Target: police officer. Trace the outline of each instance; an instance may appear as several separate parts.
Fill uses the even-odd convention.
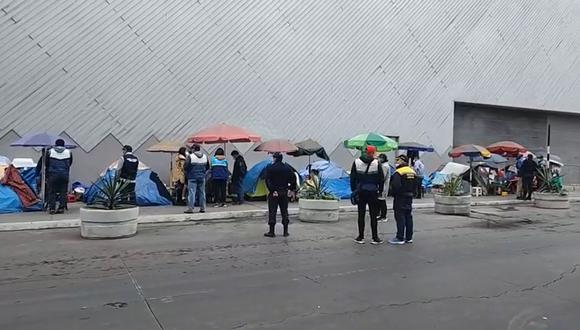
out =
[[[268,218],[269,231],[263,235],[269,237],[275,237],[276,214],[279,206],[282,217],[283,231],[284,238],[285,237],[289,236],[288,227],[289,223],[288,210],[289,197],[293,197],[294,192],[296,189],[296,181],[293,169],[282,161],[283,157],[281,153],[274,153],[273,158],[273,163],[269,165],[265,170],[265,182],[269,191],[268,200],[269,220]]]
[[[359,235],[355,238],[355,242],[359,244],[364,244],[365,220],[366,208],[367,204],[369,209],[372,235],[372,239],[371,244],[382,244],[383,242],[378,235],[378,219],[380,210],[379,197],[383,192],[385,178],[382,167],[378,160],[374,158],[376,151],[376,147],[372,146],[367,146],[364,154],[353,162],[350,177],[351,189],[357,197],[356,203],[358,208],[358,225]]]
[[[397,169],[391,180],[391,188],[394,198],[393,207],[397,228],[397,233],[395,238],[389,240],[389,244],[400,245],[407,243],[413,243],[413,222],[412,209],[413,197],[416,191],[416,172],[409,166],[407,156],[401,155],[397,157],[396,163]]]
[[[72,154],[65,146],[64,140],[58,139],[56,142],[54,147],[50,149],[46,155],[46,168],[48,180],[48,205],[50,214],[63,213],[66,207],[67,197],[67,188],[69,180],[69,174],[73,159]],[[59,205],[58,210],[55,211],[57,198],[58,196]]]
[[[130,145],[125,145],[122,150],[123,155],[119,162],[118,166],[119,172],[119,176],[120,180],[128,183],[127,189],[128,201],[129,204],[136,205],[137,203],[136,198],[135,187],[137,174],[138,170],[139,162],[138,158],[132,153],[133,149]]]

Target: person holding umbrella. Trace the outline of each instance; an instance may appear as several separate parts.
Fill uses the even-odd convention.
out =
[[[378,235],[379,197],[383,192],[385,179],[382,167],[378,160],[374,158],[376,151],[376,146],[366,146],[364,154],[353,162],[350,177],[351,189],[358,198],[355,198],[358,209],[358,229],[359,233],[354,242],[360,244],[364,244],[365,220],[366,210],[367,204],[369,209],[372,235],[372,239],[371,244],[382,244],[383,242]]]
[[[65,148],[65,142],[61,139],[57,139],[54,147],[49,150],[41,161],[45,161],[45,165],[48,181],[48,206],[50,214],[63,213],[66,207],[67,199],[67,188],[69,180],[69,174],[73,159],[72,154],[69,150]],[[58,209],[56,209],[57,196],[59,204]]]

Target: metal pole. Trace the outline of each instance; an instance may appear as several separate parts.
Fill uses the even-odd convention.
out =
[[[46,167],[47,155],[46,148],[42,148],[42,155],[41,160],[42,158],[41,178],[41,196],[40,196],[42,201],[43,209],[45,208],[45,201],[46,193],[45,195],[46,185]]]
[[[547,165],[549,168],[550,157],[550,153],[551,135],[551,124],[548,124],[547,141],[547,160]]]

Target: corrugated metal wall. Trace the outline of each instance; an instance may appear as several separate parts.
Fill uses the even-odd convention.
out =
[[[578,111],[580,106],[580,2],[573,0],[472,0],[310,1],[180,0],[168,1],[112,0],[77,1],[67,0],[1,0],[0,10],[0,137],[13,130],[20,135],[36,131],[66,132],[88,152],[110,134],[123,143],[139,145],[150,139],[181,138],[205,126],[222,121],[242,125],[269,137],[316,138],[332,150],[344,139],[359,132],[374,130],[433,145],[442,153],[452,144],[453,100]]]

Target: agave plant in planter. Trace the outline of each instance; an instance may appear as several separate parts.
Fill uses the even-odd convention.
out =
[[[128,205],[124,202],[128,201],[129,193],[128,188],[130,183],[119,179],[118,175],[110,175],[102,178],[92,186],[97,190],[95,198],[93,202],[85,207],[81,208],[81,236],[84,238],[96,239],[129,237],[136,234],[139,214],[139,208],[133,205]]]
[[[570,208],[570,204],[568,194],[563,188],[561,176],[553,176],[551,170],[547,167],[539,167],[537,174],[537,178],[539,187],[534,199],[535,206],[540,208],[555,209],[566,209]]]
[[[335,222],[339,220],[339,199],[328,191],[328,180],[317,176],[314,176],[305,182],[299,193],[299,220],[306,222]]]
[[[435,213],[455,215],[470,215],[471,197],[469,194],[465,194],[463,190],[463,180],[461,176],[451,176],[445,181],[441,194],[434,194],[435,208]]]

